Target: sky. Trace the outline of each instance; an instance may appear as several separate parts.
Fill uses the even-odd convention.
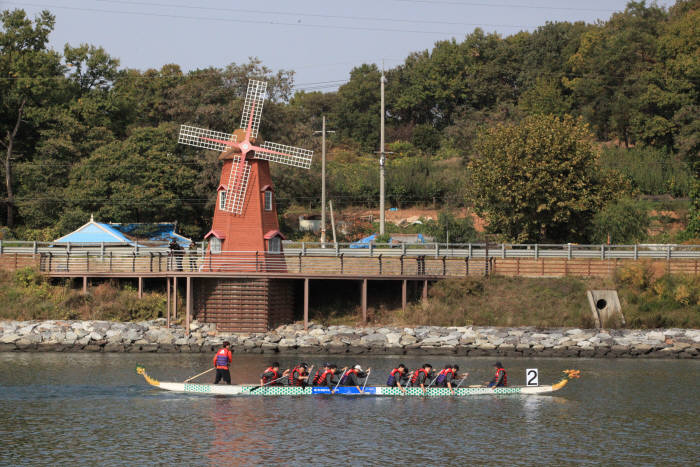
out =
[[[149,69],[172,63],[178,64],[186,71],[213,66],[221,68],[231,63],[246,63],[249,57],[257,57],[272,70],[295,70],[296,90],[332,91],[348,79],[351,69],[364,63],[373,63],[390,69],[401,64],[409,53],[432,48],[434,42],[453,38],[460,41],[477,27],[506,36],[525,30],[531,31],[549,21],[579,21],[592,22],[609,18],[612,13],[624,9],[627,0],[351,0],[347,1],[285,0],[231,1],[211,0],[52,0],[22,1],[0,0],[0,10],[22,8],[32,17],[45,8],[56,15],[56,26],[51,38],[51,46],[61,52],[65,43],[75,46],[85,43],[104,47],[110,55],[119,59],[122,68]],[[658,5],[669,7],[674,0],[659,0]]]

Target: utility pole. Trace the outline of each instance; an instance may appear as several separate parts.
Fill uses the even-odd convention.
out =
[[[322,198],[321,202],[322,206],[321,231],[321,237],[322,247],[325,248],[326,238],[326,133],[335,133],[335,131],[326,131],[326,121],[325,114],[322,118],[322,131],[315,131],[314,134],[321,133],[322,135]]]
[[[381,96],[380,144],[380,229],[379,234],[384,236],[385,230],[385,139],[384,135],[385,117],[385,108],[384,89],[386,78],[385,80],[383,65],[382,68],[382,73],[380,82]]]

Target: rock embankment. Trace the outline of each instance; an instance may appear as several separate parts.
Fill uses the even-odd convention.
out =
[[[345,326],[312,326],[307,332],[298,324],[282,326],[266,333],[221,333],[216,331],[213,325],[192,323],[190,336],[186,336],[181,326],[166,328],[162,319],[137,323],[123,323],[104,321],[0,321],[0,351],[51,351],[126,352],[212,352],[226,339],[236,352],[297,354],[318,353],[340,354],[443,355],[464,355],[475,356],[498,355],[510,357],[530,356],[547,357],[622,357],[697,358],[700,353],[700,329],[616,330],[508,328],[478,327],[441,327],[429,326],[413,328],[356,328]]]
[[[181,326],[166,328],[163,319],[145,322],[131,323],[96,321],[33,321],[29,322],[7,321],[0,322],[0,351],[82,351],[105,352],[212,352],[225,340],[231,342],[234,352],[296,354],[323,353],[333,354],[452,355],[478,356],[599,357],[697,358],[700,353],[700,329],[621,330],[557,329],[474,327],[428,327],[406,328],[385,327],[381,328],[313,325],[306,332],[301,325],[285,325],[265,333],[218,333],[213,325],[194,322],[188,337]]]

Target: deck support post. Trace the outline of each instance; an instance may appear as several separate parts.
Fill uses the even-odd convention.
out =
[[[140,276],[138,278],[138,298],[141,299],[143,298],[143,278],[144,277]]]
[[[191,276],[188,275],[186,278],[186,310],[185,325],[185,329],[186,335],[190,336],[190,330],[191,308]]]
[[[362,314],[362,318],[364,323],[368,322],[367,321],[367,279],[363,279],[362,284],[361,300]]]
[[[424,280],[423,283],[422,295],[422,299],[423,301],[427,301],[428,297],[428,280]]]
[[[177,318],[177,277],[173,277],[173,319],[176,320]]]
[[[82,291],[85,295],[87,293],[88,285],[88,280],[87,276],[83,276],[83,282]]]
[[[407,307],[407,280],[405,279],[403,280],[402,281],[402,311],[405,312]]]
[[[166,293],[167,297],[166,310],[166,324],[168,328],[170,327],[171,305],[171,283],[170,278],[166,276]]]
[[[309,316],[309,279],[305,277],[304,282],[304,310],[303,308],[304,316],[304,330],[308,332]]]

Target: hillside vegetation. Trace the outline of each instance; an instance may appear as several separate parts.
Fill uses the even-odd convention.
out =
[[[389,207],[435,204],[442,208],[473,207],[488,223],[488,235],[507,241],[601,241],[601,237],[619,243],[648,240],[648,224],[654,220],[644,195],[683,198],[678,210],[684,230],[659,237],[665,241],[683,241],[700,236],[699,170],[700,115],[700,0],[680,0],[668,9],[640,1],[596,24],[556,22],[506,37],[476,29],[461,38],[437,42],[432,49],[411,53],[403,63],[387,71],[387,139],[389,152],[387,188]],[[311,137],[323,114],[336,132],[329,142],[328,187],[335,207],[376,206],[378,198],[379,68],[359,63],[336,92],[294,92],[294,70],[273,70],[256,59],[246,63],[183,72],[176,63],[148,70],[120,69],[119,59],[95,44],[67,44],[63,50],[52,50],[47,43],[56,23],[49,10],[33,19],[19,9],[2,11],[0,23],[0,137],[3,153],[1,197],[5,203],[3,236],[50,241],[86,222],[93,213],[98,221],[127,222],[177,221],[183,234],[199,239],[209,229],[220,168],[217,154],[177,144],[178,125],[186,123],[226,132],[238,127],[248,79],[266,79],[270,99],[266,103],[260,134],[272,141],[319,149],[320,138]],[[317,158],[309,174],[275,165],[273,176],[280,214],[289,209],[317,210],[320,202],[320,164]]]

